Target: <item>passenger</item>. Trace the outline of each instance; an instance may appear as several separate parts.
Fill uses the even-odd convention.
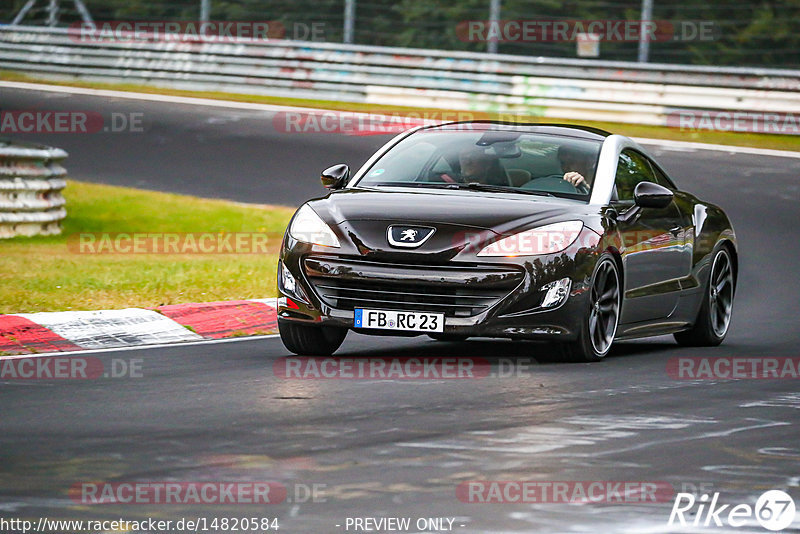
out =
[[[499,158],[480,147],[473,146],[459,151],[460,176],[463,183],[475,182],[494,185],[508,185],[508,180],[505,176],[505,172],[499,163]]]

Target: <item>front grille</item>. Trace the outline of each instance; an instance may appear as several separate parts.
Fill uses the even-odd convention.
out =
[[[467,317],[479,314],[507,295],[520,284],[524,276],[523,270],[510,266],[481,266],[466,264],[461,265],[433,266],[386,263],[334,258],[309,257],[304,260],[305,275],[322,301],[333,308],[349,310],[356,308],[381,308],[444,313],[447,317]]]

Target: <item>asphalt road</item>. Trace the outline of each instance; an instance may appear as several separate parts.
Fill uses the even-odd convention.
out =
[[[0,110],[7,112],[34,110],[44,112],[85,112],[91,117],[101,114],[105,128],[115,129],[115,121],[120,130],[94,133],[18,133],[11,135],[7,128],[0,136],[57,146],[66,149],[70,156],[66,164],[71,176],[81,180],[249,202],[294,205],[324,192],[319,182],[320,171],[333,164],[344,162],[356,168],[390,137],[384,136],[351,137],[335,134],[286,133],[277,131],[273,123],[274,112],[203,107],[122,99],[109,99],[60,93],[18,90],[0,87]],[[310,150],[298,151],[298,147],[307,144]],[[95,123],[89,119],[87,129]]]
[[[560,364],[549,361],[552,346],[534,343],[479,340],[444,344],[425,339],[369,338],[351,333],[337,356],[363,358],[382,356],[475,357],[491,360],[495,373],[506,357],[515,364],[515,374],[463,380],[302,380],[277,377],[272,365],[288,354],[277,338],[93,354],[107,369],[136,358],[142,376],[84,380],[0,381],[0,518],[116,518],[279,517],[281,532],[344,533],[347,517],[452,518],[452,532],[665,532],[673,503],[575,504],[474,504],[460,501],[455,490],[464,481],[665,481],[678,491],[697,488],[720,493],[720,504],[752,503],[766,489],[784,489],[800,504],[800,394],[797,380],[675,380],[666,371],[671,357],[737,356],[756,358],[798,355],[800,305],[796,285],[800,253],[796,244],[799,160],[705,151],[651,150],[680,185],[728,210],[740,239],[741,273],[730,333],[724,345],[710,349],[679,348],[669,337],[617,344],[606,361],[596,364]],[[73,178],[250,201],[294,204],[319,193],[318,170],[342,160],[357,165],[387,138],[281,134],[272,129],[271,114],[2,90],[1,109],[88,109],[101,112],[142,111],[149,120],[146,133],[26,136],[70,150],[69,169]],[[68,491],[75,483],[92,482],[275,481],[289,489],[289,502],[266,505],[84,505],[70,499]],[[752,521],[744,528],[687,527],[676,532],[768,532]],[[294,493],[318,483],[318,498],[305,502]],[[800,532],[799,514],[788,531]]]

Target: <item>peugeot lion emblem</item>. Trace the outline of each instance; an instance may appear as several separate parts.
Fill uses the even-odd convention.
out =
[[[401,236],[401,241],[407,241],[415,242],[416,240],[417,231],[413,229],[407,229],[402,231]]]
[[[388,227],[387,236],[390,245],[396,247],[415,248],[420,246],[430,238],[435,232],[435,228],[431,227],[421,226],[392,225]]]

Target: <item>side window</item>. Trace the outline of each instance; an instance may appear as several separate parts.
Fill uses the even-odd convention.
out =
[[[655,175],[655,183],[672,190],[677,190],[677,188],[673,182],[669,178],[666,174],[659,169],[657,165],[651,163],[651,165]]]
[[[617,199],[621,201],[632,201],[634,189],[640,182],[645,181],[655,182],[655,180],[652,169],[644,156],[630,149],[625,149],[620,155],[616,175],[616,187]]]

